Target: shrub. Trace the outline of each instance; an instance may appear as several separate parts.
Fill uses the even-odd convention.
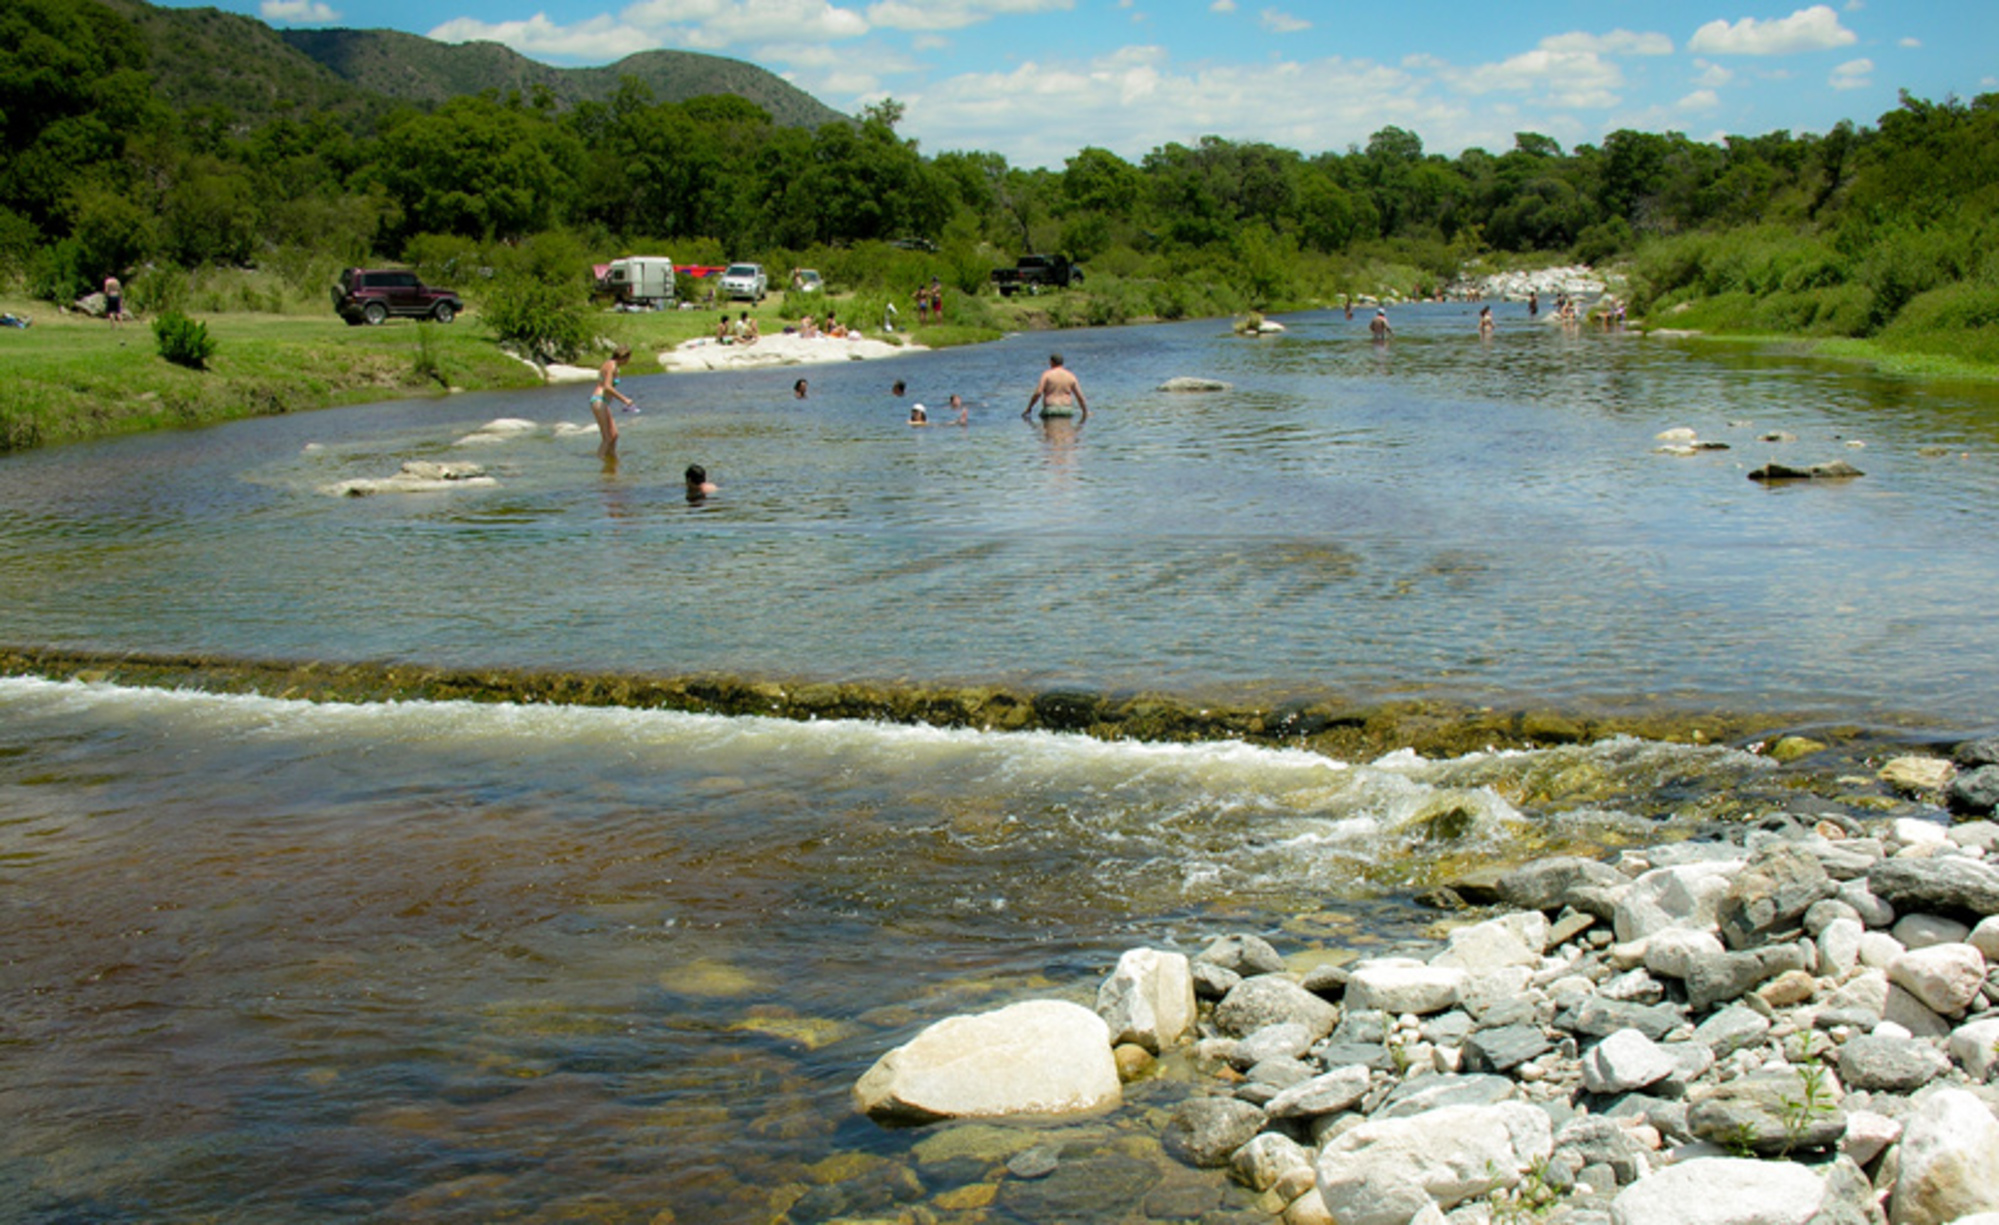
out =
[[[518,274],[497,278],[480,306],[482,315],[500,342],[513,345],[543,361],[569,360],[582,352],[591,340],[591,331],[587,298],[580,284],[573,282],[558,283]]]
[[[192,320],[177,312],[170,311],[157,317],[152,325],[160,355],[167,360],[190,369],[201,370],[217,348],[217,342],[207,333],[206,324]]]
[[[92,290],[90,279],[84,269],[85,258],[81,243],[72,238],[65,238],[50,246],[36,251],[29,261],[28,278],[30,294],[37,298],[59,304],[71,303]]]

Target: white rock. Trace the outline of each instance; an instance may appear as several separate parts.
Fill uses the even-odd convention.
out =
[[[1932,1011],[1944,1016],[1959,1015],[1976,998],[1984,984],[1986,965],[1983,955],[1972,945],[1965,943],[1947,943],[1909,950],[1893,960],[1888,967],[1889,981],[1906,990]]]
[[[1549,926],[1546,916],[1538,911],[1525,911],[1456,929],[1447,934],[1447,948],[1429,960],[1433,966],[1457,967],[1476,975],[1503,968],[1518,966],[1538,967],[1542,952],[1546,944]]]
[[[1974,1082],[1982,1082],[1990,1078],[1994,1067],[1999,1064],[1999,1018],[1988,1018],[1971,1022],[1956,1029],[1949,1038],[1947,1048],[1952,1058],[1958,1062]]]
[[[1984,917],[1968,935],[1967,941],[1979,950],[1989,962],[1999,961],[1999,915]]]
[[[1818,946],[1822,964],[1822,972],[1829,977],[1842,980],[1852,974],[1859,964],[1861,941],[1865,934],[1865,927],[1856,919],[1841,917],[1827,924],[1818,936]]]
[[[1339,1225],[1327,1208],[1317,1189],[1313,1188],[1300,1195],[1286,1208],[1282,1219],[1286,1225]]]
[[[1903,1127],[1898,1120],[1872,1111],[1855,1110],[1846,1112],[1847,1129],[1840,1143],[1840,1151],[1862,1166],[1867,1165],[1901,1137]]]
[[[1454,1007],[1460,1000],[1470,977],[1462,968],[1431,966],[1407,958],[1385,958],[1359,962],[1352,970],[1343,996],[1349,1011],[1377,1010],[1397,1014],[1406,1012],[1425,1015]]]
[[[1582,1058],[1582,1072],[1585,1086],[1591,1093],[1604,1094],[1622,1093],[1652,1084],[1673,1073],[1678,1068],[1674,1057],[1633,1027],[1613,1032],[1590,1049]]]
[[[1653,869],[1641,875],[1619,901],[1614,912],[1614,928],[1618,941],[1637,940],[1671,928],[1689,928],[1712,931],[1717,929],[1716,909],[1732,878],[1744,866],[1741,858],[1692,863]]]
[[[1903,945],[1886,932],[1870,931],[1864,933],[1859,943],[1858,953],[1860,964],[1870,968],[1886,970],[1893,960],[1906,951]]]
[[[1140,948],[1126,951],[1099,991],[1095,1009],[1111,1030],[1113,1044],[1133,1042],[1156,1054],[1178,1042],[1193,1029],[1196,1013],[1195,995],[1189,959],[1182,953]]]
[[[1908,949],[1924,948],[1940,944],[1966,942],[1970,929],[1966,925],[1940,916],[1916,913],[1904,915],[1890,928],[1890,933]]]
[[[1806,1167],[1787,1163],[1728,1157],[1701,1157],[1668,1167],[1623,1189],[1611,1204],[1612,1225],[1805,1225],[1819,1210],[1825,1195],[1822,1181]]]
[[[1310,1172],[1314,1154],[1308,1149],[1286,1136],[1273,1132],[1261,1132],[1233,1154],[1230,1162],[1232,1174],[1237,1181],[1257,1192],[1265,1191],[1299,1171]]]
[[[858,1110],[878,1120],[923,1122],[944,1118],[1077,1114],[1120,1105],[1121,1089],[1107,1024],[1091,1010],[1065,1001],[1032,1000],[983,1014],[951,1017],[929,1026],[909,1042],[884,1054],[858,1081],[852,1094]]]
[[[1658,933],[1648,939],[1644,957],[1645,968],[1655,974],[1684,979],[1691,964],[1704,957],[1719,957],[1727,951],[1722,941],[1713,932],[1687,929],[1669,929]]]
[[[1969,1214],[1999,1210],[1999,1122],[1977,1097],[1962,1089],[1942,1089],[1921,1102],[1905,1121],[1905,1129],[1899,1147],[1899,1176],[1888,1205],[1892,1225],[1945,1225]]]
[[[720,345],[712,337],[696,338],[658,355],[661,368],[668,373],[827,363],[898,356],[926,351],[926,346],[915,344],[899,345],[882,340],[822,337],[809,338],[780,334],[766,336],[749,345]]]
[[[1526,1168],[1553,1152],[1550,1117],[1539,1108],[1519,1102],[1503,1102],[1495,1105],[1446,1107],[1408,1118],[1368,1121],[1327,1142],[1317,1162],[1319,1195],[1340,1225],[1405,1225],[1431,1201],[1447,1210],[1472,1197],[1517,1184]]]
[[[1892,759],[1883,765],[1876,774],[1878,778],[1899,790],[1910,793],[1940,790],[1947,785],[1956,769],[1948,759],[1917,756],[1905,756]],[[1932,822],[1906,817],[1896,819],[1892,824],[1893,836],[1905,843],[1941,841],[1946,837],[1944,827]]]

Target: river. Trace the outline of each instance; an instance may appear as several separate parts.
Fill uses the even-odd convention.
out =
[[[1054,334],[875,362],[723,375],[633,377],[620,470],[601,472],[577,388],[365,406],[0,457],[0,644],[99,664],[0,678],[0,1194],[0,1218],[28,1221],[821,1221],[919,1210],[940,1221],[1150,1220],[1143,1187],[1193,1176],[1157,1158],[1158,1113],[1184,1083],[1137,1085],[1125,1110],[1055,1132],[1124,1213],[1006,1185],[973,1129],[884,1130],[852,1114],[847,1092],[874,1059],[933,1019],[1041,994],[1087,1002],[1119,951],[1142,943],[1194,952],[1223,931],[1259,932],[1287,950],[1358,950],[1428,921],[1410,894],[1471,864],[1676,835],[1718,816],[1796,805],[1800,787],[1751,743],[1604,742],[1345,760],[1274,740],[1164,744],[1033,731],[495,701],[347,700],[118,679],[124,656],[657,676],[1159,696],[1172,702],[1437,700],[1455,707],[1726,713],[1768,734],[1800,728],[1867,751],[1991,729],[1999,654],[1999,411],[1991,390],[1909,384],[1771,352],[1553,329],[1503,305],[1495,338],[1477,339],[1471,306],[1403,307],[1386,347],[1334,312],[1287,317],[1283,336],[1243,341],[1214,321]],[[322,491],[418,459],[482,463],[495,486],[357,499]],[[1051,344],[1081,377],[1094,411],[1081,428],[1018,419]],[[1768,487],[1745,478],[1759,463],[1841,460],[1865,476]],[[954,391],[973,404],[969,428],[906,426],[910,400],[938,407]],[[1661,455],[1657,434],[1678,426],[1728,449]],[[455,441],[500,417],[537,427],[499,444]],[[690,505],[679,471],[702,462],[721,491]],[[1158,392],[1176,374],[1225,379],[1229,393]],[[1212,1220],[1248,1208],[1214,1176]],[[1855,783],[1810,803],[1858,803]]]

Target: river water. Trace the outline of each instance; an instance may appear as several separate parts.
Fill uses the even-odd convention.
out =
[[[891,1133],[851,1114],[847,1092],[873,1059],[932,1020],[1038,994],[1087,1001],[1119,950],[1252,930],[1291,950],[1356,950],[1422,922],[1409,893],[1470,863],[1670,836],[1723,809],[1796,806],[1797,784],[1749,745],[1616,741],[1428,760],[1409,752],[1346,762],[1285,745],[1150,743],[839,720],[797,721],[642,709],[433,701],[338,702],[20,674],[0,679],[0,1115],[0,1219],[45,1221],[496,1220],[704,1221],[1185,1219],[1190,1201],[1218,1221],[1248,1199],[1158,1158],[1159,1112],[1184,1085],[1162,1076],[1113,1115],[1057,1130],[1078,1176],[1029,1185],[996,1173],[1014,1138],[955,1127]],[[1743,713],[1782,728],[1880,728],[1884,744],[1991,728],[1999,623],[1990,614],[1999,557],[1999,401],[1987,390],[1909,385],[1775,354],[1553,329],[1500,306],[1500,334],[1481,343],[1466,306],[1405,308],[1385,348],[1336,313],[1291,317],[1284,336],[1244,342],[1213,322],[1044,335],[887,361],[716,376],[635,377],[620,470],[601,472],[576,388],[366,406],[0,458],[0,644],[94,656],[195,654],[273,660],[1155,693],[1187,702],[1279,695]],[[475,459],[497,486],[351,499],[322,490],[418,459]],[[1052,342],[1081,376],[1094,410],[1080,430],[1017,417]],[[1854,463],[1864,478],[1766,488],[1745,475],[1766,460]],[[970,428],[910,429],[906,406],[957,392],[973,403]],[[1687,458],[1654,451],[1671,426],[1730,445]],[[499,444],[454,441],[498,417],[538,426]],[[679,470],[703,462],[721,492],[690,506]],[[1159,393],[1174,374],[1226,379],[1227,394]]]

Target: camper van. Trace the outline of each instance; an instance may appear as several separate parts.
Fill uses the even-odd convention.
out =
[[[631,308],[664,309],[672,307],[675,299],[675,268],[670,256],[630,256],[613,261],[609,266],[605,278],[605,285],[619,307]]]

